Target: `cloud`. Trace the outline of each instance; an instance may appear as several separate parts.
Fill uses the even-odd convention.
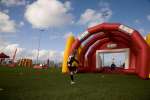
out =
[[[150,15],[148,15],[147,18],[150,22]]]
[[[3,12],[7,14],[9,13],[9,10],[8,9],[4,9]]]
[[[87,8],[83,14],[82,13],[78,22],[80,25],[84,25],[90,27],[104,22],[109,20],[110,19],[112,15],[112,11],[107,4],[107,7],[105,3],[105,6],[103,3],[103,6],[101,6],[100,10],[88,9]]]
[[[25,16],[25,17],[29,23],[31,23],[34,28],[41,28],[56,27],[60,27],[70,24],[72,24],[73,20],[73,15],[70,13],[69,12],[71,9],[71,3],[68,1],[64,3],[61,2],[57,0],[38,0],[34,2],[26,7]]]
[[[4,52],[6,54],[10,56],[10,58],[12,58],[17,47],[17,51],[16,58],[17,60],[22,58],[26,58],[33,59],[35,61],[37,58],[38,50],[36,49],[31,50],[26,48],[21,47],[21,45],[17,43],[11,43],[3,38],[0,38],[0,52]],[[39,50],[39,60],[44,61],[48,59],[49,57],[49,59],[54,61],[55,62],[61,62],[63,58],[63,52],[55,50],[52,50],[43,49]]]
[[[38,50],[36,49],[35,49],[31,51],[31,55],[34,60],[35,58],[36,60],[37,56],[41,59],[44,59],[44,56],[47,60],[48,55],[48,51],[46,50],[39,50],[39,56],[38,55]]]
[[[5,51],[6,52],[10,55],[12,55],[15,51],[17,47],[17,51],[19,55],[25,50],[25,48],[21,48],[19,44],[10,44],[6,46]]]
[[[8,6],[21,5],[25,5],[26,3],[26,1],[24,0],[1,0],[1,3],[6,4],[4,5]]]
[[[55,50],[50,50],[49,52],[49,56],[50,60],[58,61],[62,61],[63,57],[62,52],[59,52]]]
[[[45,60],[50,59],[51,61],[60,62],[62,61],[63,57],[63,53],[61,52],[59,52],[55,50],[49,50],[41,49],[43,50],[39,50],[39,56],[38,56],[40,60]],[[38,50],[36,49],[37,50],[32,50],[31,53],[30,58],[32,56],[33,59],[36,60],[38,54]]]
[[[0,12],[0,32],[15,32],[16,30],[16,25],[15,21],[10,19],[10,17],[6,14],[2,12]]]
[[[20,45],[18,44],[6,44],[2,46],[0,46],[0,52],[3,52],[10,56],[12,58],[17,47],[17,50],[16,59],[27,58],[31,59],[35,61],[37,59],[38,51],[37,49],[31,50],[29,50],[25,48],[20,47]],[[39,60],[42,61],[49,59],[52,61],[59,62],[61,62],[63,58],[63,52],[59,52],[55,50],[51,50],[41,49],[43,50],[39,50]]]
[[[24,26],[24,22],[22,20],[19,24],[20,27]]]
[[[14,53],[17,47],[17,59],[19,56],[19,59],[25,50],[25,48],[21,48],[19,44],[11,44],[6,41],[2,41],[4,42],[0,44],[4,44],[0,46],[0,48],[2,48],[0,51],[1,52],[3,52],[10,56],[12,58]],[[0,38],[0,40],[1,40],[1,39]]]

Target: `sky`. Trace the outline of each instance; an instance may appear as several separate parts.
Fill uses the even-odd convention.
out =
[[[17,58],[27,57],[29,58],[36,59],[37,54],[38,43],[40,39],[40,46],[39,59],[45,59],[49,58],[53,60],[61,61],[62,59],[63,53],[65,46],[67,36],[71,34],[75,36],[85,31],[89,27],[105,22],[112,22],[124,24],[133,28],[139,31],[142,36],[146,36],[146,34],[150,32],[150,0],[0,0],[0,52],[4,52],[8,54],[12,57],[13,53],[16,48],[18,49]]]

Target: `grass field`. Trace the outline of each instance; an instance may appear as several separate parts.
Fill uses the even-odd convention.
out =
[[[29,68],[14,68],[0,67],[0,100],[150,100],[150,80],[142,80],[134,75],[104,74],[96,73],[98,74],[77,74],[76,77],[76,84],[72,85],[70,85],[70,80],[69,76],[61,74],[61,70],[57,68],[51,68],[47,70],[37,70]]]

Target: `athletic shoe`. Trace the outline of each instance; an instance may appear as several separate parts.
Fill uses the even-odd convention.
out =
[[[75,82],[73,81],[71,81],[71,85],[75,84]]]

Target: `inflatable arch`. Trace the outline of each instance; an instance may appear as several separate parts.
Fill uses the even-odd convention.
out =
[[[150,68],[149,55],[150,49],[148,45],[138,31],[135,30],[124,25],[117,23],[103,23],[98,25],[87,29],[88,30],[84,32],[77,37],[71,47],[70,54],[74,52],[74,50],[80,48],[78,47],[82,46],[82,50],[80,51],[80,55],[78,55],[78,59],[80,63],[78,68],[80,72],[93,72],[102,71],[102,67],[99,66],[99,64],[97,56],[98,53],[103,52],[107,53],[108,52],[122,52],[127,51],[128,57],[128,63],[126,63],[126,67],[123,70],[124,72],[129,73],[134,73],[138,75],[140,77],[144,79],[147,79],[149,76],[149,70],[150,72],[149,66]]]

